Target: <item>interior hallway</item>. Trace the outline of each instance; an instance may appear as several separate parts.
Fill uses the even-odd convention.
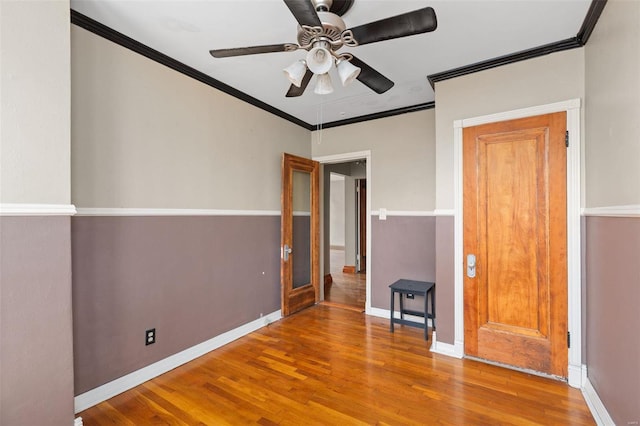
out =
[[[349,273],[343,273],[343,268],[345,260],[345,254],[344,250],[334,249],[330,249],[330,271],[333,281],[331,286],[328,291],[325,291],[325,303],[342,307],[346,307],[363,312],[365,310],[366,294],[366,272],[357,273],[353,274]]]

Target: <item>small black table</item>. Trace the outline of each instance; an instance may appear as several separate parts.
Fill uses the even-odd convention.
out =
[[[427,322],[430,317],[432,320],[433,329],[435,330],[435,283],[430,282],[400,279],[389,286],[391,290],[390,332],[394,333],[394,324],[401,324],[420,328],[424,328],[425,340],[428,340],[428,327]],[[415,295],[424,296],[425,300],[424,305],[424,312],[412,310],[404,309],[403,298],[409,295]],[[395,302],[395,294],[399,293],[400,313],[400,318],[394,318]],[[404,314],[425,317],[424,323],[404,319]],[[431,311],[429,314],[428,305],[428,301],[429,297],[431,301]]]

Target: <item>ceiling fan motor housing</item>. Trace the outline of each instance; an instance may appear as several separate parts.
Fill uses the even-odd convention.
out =
[[[302,46],[306,46],[322,38],[329,39],[335,42],[340,42],[342,33],[346,29],[346,25],[340,16],[330,12],[316,12],[322,24],[322,30],[320,30],[316,27],[298,26],[298,33],[297,37],[298,43]],[[332,46],[332,50],[337,50],[341,45],[336,46],[338,47]]]

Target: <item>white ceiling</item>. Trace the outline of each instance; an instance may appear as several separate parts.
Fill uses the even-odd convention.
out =
[[[394,87],[380,96],[357,81],[345,88],[333,77],[335,90],[330,96],[313,94],[314,79],[303,95],[297,98],[288,98],[284,96],[290,84],[281,70],[297,60],[304,58],[305,51],[274,53],[218,59],[212,57],[208,50],[268,44],[296,43],[297,23],[282,0],[71,0],[72,9],[253,97],[309,124],[325,123],[427,103],[434,100],[434,92],[426,77],[430,75],[577,36],[592,0],[434,0],[355,0],[350,10],[342,16],[348,28],[428,6],[435,8],[439,27],[433,32],[351,48],[343,47],[339,52],[350,52],[396,83]]]

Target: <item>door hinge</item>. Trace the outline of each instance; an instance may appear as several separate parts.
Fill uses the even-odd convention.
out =
[[[565,133],[565,143],[566,147],[569,147],[569,133],[568,129]]]
[[[570,333],[568,330],[567,335],[567,345],[569,349],[571,346],[571,340]]]

